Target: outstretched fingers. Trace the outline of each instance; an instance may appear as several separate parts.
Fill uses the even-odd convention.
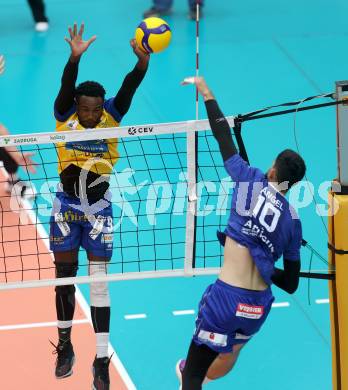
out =
[[[72,47],[72,43],[71,39],[70,39],[66,37],[64,39],[70,46],[71,47]]]
[[[75,22],[73,26],[73,35],[76,36],[77,34],[77,23]]]
[[[71,41],[74,37],[74,34],[72,29],[69,25],[68,30],[70,37]]]
[[[97,36],[95,35],[91,37],[87,42],[87,49],[89,47],[91,43],[92,43],[96,40]]]
[[[83,22],[82,23],[80,27],[78,35],[82,38],[82,34],[83,36],[85,26]]]

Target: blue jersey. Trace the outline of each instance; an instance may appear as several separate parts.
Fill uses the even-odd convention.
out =
[[[237,153],[236,154],[225,162],[225,168],[236,185],[232,197],[231,212],[225,234],[242,245],[247,247],[264,281],[270,286],[271,282],[271,277],[274,271],[274,263],[283,255],[286,260],[299,261],[302,238],[302,232],[301,223],[297,214],[284,196],[269,183],[265,174],[258,169],[250,167]],[[223,245],[223,236],[220,232],[219,239]]]

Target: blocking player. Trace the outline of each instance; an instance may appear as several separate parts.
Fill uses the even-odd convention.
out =
[[[58,165],[61,184],[54,203],[50,229],[50,245],[54,255],[57,278],[76,276],[78,265],[78,253],[80,246],[86,250],[89,262],[89,275],[94,276],[106,275],[107,265],[111,258],[113,246],[112,241],[113,223],[108,180],[111,171],[118,158],[117,139],[100,139],[95,141],[69,142],[58,144]],[[126,76],[118,93],[110,99],[105,99],[105,91],[102,85],[94,81],[86,81],[75,87],[81,57],[97,37],[93,36],[88,40],[83,40],[84,24],[79,28],[76,24],[69,30],[70,38],[64,38],[70,46],[71,53],[63,73],[60,89],[54,105],[57,131],[78,131],[88,128],[100,129],[117,126],[130,107],[133,96],[141,83],[148,69],[149,55],[141,51],[133,39],[130,44],[138,60],[134,69]],[[92,387],[96,390],[107,390],[110,385],[108,366],[110,361],[108,354],[108,349],[110,314],[110,301],[107,283],[91,283],[90,290],[91,316],[96,337],[97,351],[93,366],[94,379]],[[71,330],[75,304],[75,287],[71,285],[56,287],[56,303],[59,341],[56,347],[57,356],[55,374],[58,379],[71,375],[75,357],[71,340]]]
[[[304,177],[306,167],[302,158],[294,151],[284,150],[277,156],[271,168],[265,173],[258,169],[250,167],[239,155],[233,141],[228,123],[203,78],[187,78],[185,84],[194,83],[204,99],[212,131],[219,145],[226,170],[236,184],[232,199],[231,211],[226,230],[218,233],[219,242],[224,246],[224,262],[219,276],[216,282],[208,287],[200,302],[195,332],[189,348],[187,358],[178,362],[176,369],[183,390],[197,390],[202,388],[202,384],[226,375],[233,367],[242,348],[259,330],[268,316],[274,299],[270,287],[272,283],[289,293],[294,293],[298,287],[300,267],[300,250],[302,237],[301,224],[294,210],[285,197],[288,190]],[[275,268],[273,263],[283,255],[284,270]]]

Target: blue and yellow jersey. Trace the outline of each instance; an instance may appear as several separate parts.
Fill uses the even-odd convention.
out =
[[[117,161],[119,156],[117,148],[118,142],[116,137],[111,139],[101,139],[88,141],[70,142],[62,142],[57,144],[58,162],[58,172],[59,174],[72,164],[82,169],[88,170],[100,175],[106,175],[111,173],[113,167]],[[56,125],[56,131],[80,131],[85,129],[79,122],[75,104],[66,114],[62,115],[55,111]],[[115,108],[113,103],[114,97],[105,101],[104,108],[101,120],[96,129],[101,128],[118,127],[122,118]]]

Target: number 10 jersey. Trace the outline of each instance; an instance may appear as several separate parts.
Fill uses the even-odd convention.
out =
[[[260,170],[249,166],[239,155],[237,153],[225,162],[225,168],[235,183],[229,220],[224,233],[218,232],[219,242],[224,245],[226,235],[242,245],[248,248],[262,277],[267,284],[271,284],[271,277],[274,271],[274,263],[283,255],[286,260],[299,261],[302,238],[302,232],[301,223],[296,212],[283,195],[267,180],[267,176]]]

